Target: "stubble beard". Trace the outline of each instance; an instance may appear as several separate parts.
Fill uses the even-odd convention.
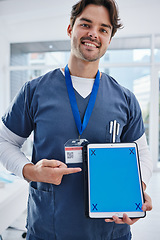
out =
[[[81,43],[78,46],[77,41],[76,39],[73,39],[72,46],[72,51],[76,57],[88,62],[94,62],[98,60],[104,55],[106,51],[105,50],[102,54],[100,51],[100,49],[99,47],[97,52],[98,53],[96,53],[92,55],[92,53],[90,52],[94,51],[89,49],[83,50],[82,47],[83,47]]]

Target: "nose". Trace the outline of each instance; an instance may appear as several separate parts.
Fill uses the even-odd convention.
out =
[[[92,34],[89,34],[89,37],[96,39],[97,39],[97,36]]]
[[[88,36],[94,39],[97,39],[98,37],[97,31],[94,29],[90,29],[89,33],[88,31]]]

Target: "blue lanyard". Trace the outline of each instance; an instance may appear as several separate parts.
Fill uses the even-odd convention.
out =
[[[84,119],[83,117],[83,122],[82,124],[78,108],[74,91],[70,74],[69,70],[68,65],[66,65],[65,70],[65,77],[68,93],[72,110],[73,114],[77,127],[80,136],[82,134],[86,127],[88,123],[92,112],[94,107],[97,95],[97,94],[99,87],[100,77],[100,73],[98,69],[98,71],[95,80],[92,90],[87,108],[85,112]]]

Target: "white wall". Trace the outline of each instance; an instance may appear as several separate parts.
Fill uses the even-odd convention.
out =
[[[160,24],[159,26],[160,20],[160,1],[158,0],[151,0],[153,1],[147,0],[133,0],[135,1],[127,0],[117,0],[119,7],[120,16],[124,25],[124,29],[119,32],[119,36],[124,36],[143,35],[156,34],[160,34]]]
[[[9,93],[7,89],[9,89],[9,85],[8,87],[9,81],[9,68],[8,70],[9,65],[10,49],[9,40],[6,33],[7,27],[8,26],[5,26],[4,22],[0,21],[0,116],[2,115],[7,106],[7,104],[9,97]]]
[[[0,2],[0,17],[8,26],[8,35],[11,42],[30,41],[57,40],[63,39],[67,37],[66,32],[66,28],[69,21],[70,11],[72,4],[74,4],[75,0],[66,1],[44,0],[46,1],[40,0],[33,0],[35,1],[29,0],[9,0],[5,2]]]

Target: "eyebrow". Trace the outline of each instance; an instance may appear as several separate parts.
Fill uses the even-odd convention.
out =
[[[91,23],[93,22],[89,19],[85,18],[81,18],[80,21],[85,21],[89,23]],[[113,28],[108,24],[106,24],[102,23],[101,26],[104,27],[111,29]]]

